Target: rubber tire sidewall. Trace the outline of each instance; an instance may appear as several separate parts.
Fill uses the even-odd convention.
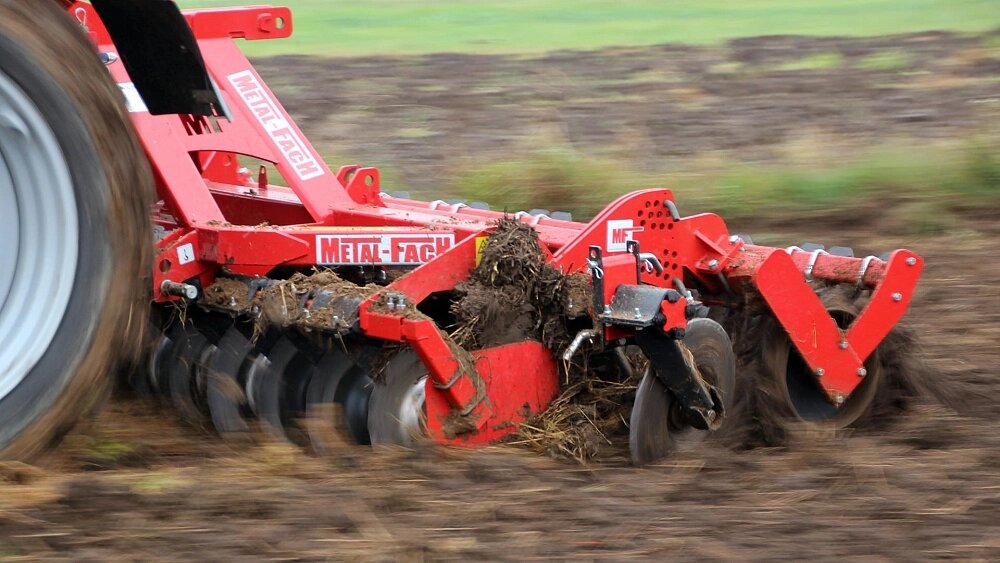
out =
[[[142,278],[147,270],[153,247],[133,247],[143,241],[130,240],[148,226],[153,187],[147,159],[143,158],[119,92],[81,29],[56,3],[21,0],[0,0],[0,70],[17,84],[38,107],[61,149],[72,181],[78,219],[78,259],[73,278],[73,292],[49,348],[12,391],[0,400],[0,459],[29,459],[63,435],[81,415],[91,412],[108,396],[114,371],[121,359],[135,359],[147,313],[141,306]],[[44,296],[39,296],[39,306],[44,306]],[[97,141],[99,132],[108,136]]]

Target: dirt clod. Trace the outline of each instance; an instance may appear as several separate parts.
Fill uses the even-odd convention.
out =
[[[460,297],[451,309],[458,328],[452,333],[456,342],[467,349],[476,349],[531,340],[541,341],[556,353],[565,348],[573,337],[565,326],[564,318],[580,316],[588,311],[591,299],[589,278],[580,274],[565,275],[547,261],[535,230],[518,220],[507,218],[500,220],[483,249],[480,263],[469,276],[469,280],[455,287]]]

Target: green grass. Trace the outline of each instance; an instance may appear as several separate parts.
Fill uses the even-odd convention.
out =
[[[860,60],[855,66],[860,69],[864,70],[879,71],[894,71],[903,70],[909,67],[913,63],[911,55],[900,49],[885,51],[867,56]]]
[[[772,69],[780,71],[819,70],[830,70],[840,68],[843,63],[843,58],[838,52],[832,52],[828,53],[820,53],[799,59],[785,62]]]
[[[776,34],[868,36],[928,30],[978,32],[1000,27],[1000,3],[996,0],[506,0],[370,0],[351,2],[328,0],[292,0],[285,3],[293,8],[295,32],[290,40],[247,42],[247,54],[258,56],[295,53],[335,56],[382,54],[414,54],[436,52],[491,53],[536,53],[559,49],[591,49],[609,46],[635,46],[666,43],[714,44],[734,38]],[[241,0],[180,0],[181,7],[214,7],[239,5]]]
[[[950,212],[966,209],[984,209],[1000,207],[1000,142],[980,139],[923,147],[889,146],[828,166],[802,165],[730,165],[706,173],[695,170],[639,173],[623,162],[579,153],[565,148],[550,148],[468,168],[456,177],[450,191],[470,200],[486,201],[498,209],[516,210],[538,208],[573,212],[579,218],[590,217],[619,195],[643,187],[667,187],[673,190],[685,214],[710,210],[735,219],[794,212],[848,212],[853,208],[875,205],[885,206],[886,216],[907,231],[930,232],[946,227]]]

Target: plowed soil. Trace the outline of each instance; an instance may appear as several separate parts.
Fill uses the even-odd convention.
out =
[[[997,560],[1000,556],[1000,288],[994,246],[1000,230],[994,209],[957,219],[947,232],[931,236],[887,235],[879,210],[807,218],[765,218],[731,228],[788,244],[815,242],[852,245],[860,255],[904,246],[924,255],[928,266],[906,323],[919,338],[912,350],[934,382],[934,394],[903,415],[873,429],[825,435],[797,435],[784,447],[744,449],[709,443],[643,470],[604,462],[587,465],[545,458],[511,446],[462,452],[425,445],[412,450],[381,450],[346,446],[321,459],[284,444],[268,443],[237,449],[176,423],[168,411],[135,399],[118,398],[96,419],[75,430],[55,452],[34,465],[0,464],[0,560],[221,560],[234,558],[300,560],[494,560],[567,559],[573,560],[910,559]],[[518,98],[512,94],[474,94],[480,68],[468,58],[452,55],[419,59],[329,61],[327,71],[308,69],[298,58],[264,62],[265,71],[300,83],[294,91],[278,89],[311,134],[360,139],[332,122],[346,119],[343,92],[365,71],[383,77],[408,76],[429,86],[458,80],[442,128],[466,133],[446,141],[454,151],[477,139],[497,148],[518,134]],[[594,106],[564,105],[557,83],[551,83],[552,111],[591,114],[631,111],[688,131],[666,143],[649,142],[650,150],[678,151],[737,142],[718,130],[715,119],[745,120],[745,150],[757,150],[754,139],[810,126],[815,115],[868,139],[884,134],[886,122],[849,117],[838,94],[845,76],[794,81],[796,91],[831,111],[795,110],[779,92],[749,114],[733,106],[728,117],[707,111],[693,123],[651,106],[638,109],[607,100]],[[566,76],[566,63],[598,80],[680,50],[700,69],[700,51],[677,47],[641,51],[555,54],[539,60],[489,58],[514,70],[525,64],[537,76]],[[959,97],[998,97],[995,67],[971,76],[976,84],[914,98],[936,108],[920,126],[892,117],[889,129],[913,127],[932,135],[957,133],[973,119],[972,104],[954,103]],[[914,50],[928,70],[966,39],[934,35],[914,48],[910,38],[834,42],[838,49],[869,49],[873,42]],[[381,144],[381,128],[357,117],[353,123],[376,135],[365,139],[393,158],[433,164],[448,146]],[[782,86],[765,81],[721,85],[695,72],[689,86],[706,92],[710,104],[724,104],[724,89],[761,92]],[[870,115],[897,115],[918,102],[890,102],[862,87],[853,92],[858,107],[890,107]],[[806,48],[789,38],[737,44],[738,57],[766,57],[789,46]],[[394,111],[392,88],[385,97],[368,99],[376,115]],[[581,118],[578,123],[597,139],[604,134],[600,120]],[[429,165],[418,181],[432,184],[439,168]],[[476,98],[504,95],[506,109]]]
[[[358,162],[392,171],[382,182],[388,190],[410,190],[442,196],[457,168],[501,160],[507,155],[523,158],[542,147],[569,146],[588,153],[607,154],[643,171],[659,172],[687,167],[694,160],[758,163],[780,162],[793,153],[816,153],[816,164],[827,165],[839,156],[902,139],[928,143],[996,131],[1000,117],[1000,58],[995,47],[1000,31],[990,35],[969,36],[932,32],[866,39],[791,37],[744,38],[716,48],[675,45],[590,51],[561,51],[539,56],[441,54],[402,58],[380,57],[323,59],[285,56],[256,62],[258,68],[315,145],[334,162]]]

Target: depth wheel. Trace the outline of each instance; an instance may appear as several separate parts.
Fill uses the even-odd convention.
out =
[[[368,415],[368,428],[372,444],[386,444],[411,445],[427,435],[425,403],[425,392],[428,374],[427,369],[414,351],[410,349],[404,349],[392,357],[386,365],[381,377],[372,386]]]
[[[0,442],[0,458],[27,458],[44,448],[105,397],[112,375],[121,361],[137,359],[148,307],[143,301],[147,288],[141,276],[149,271],[152,254],[149,214],[152,197],[152,177],[123,106],[122,97],[80,26],[59,8],[59,3],[27,0],[0,0],[0,246]]]
[[[671,451],[684,448],[703,440],[710,432],[691,427],[682,421],[676,401],[655,372],[653,366],[649,364],[639,385],[630,419],[630,430],[629,443],[632,462],[636,465],[644,465],[666,457]],[[705,382],[716,388],[727,411],[731,409],[735,388],[735,356],[729,336],[717,322],[706,318],[690,320],[682,344],[691,354],[694,364]]]

